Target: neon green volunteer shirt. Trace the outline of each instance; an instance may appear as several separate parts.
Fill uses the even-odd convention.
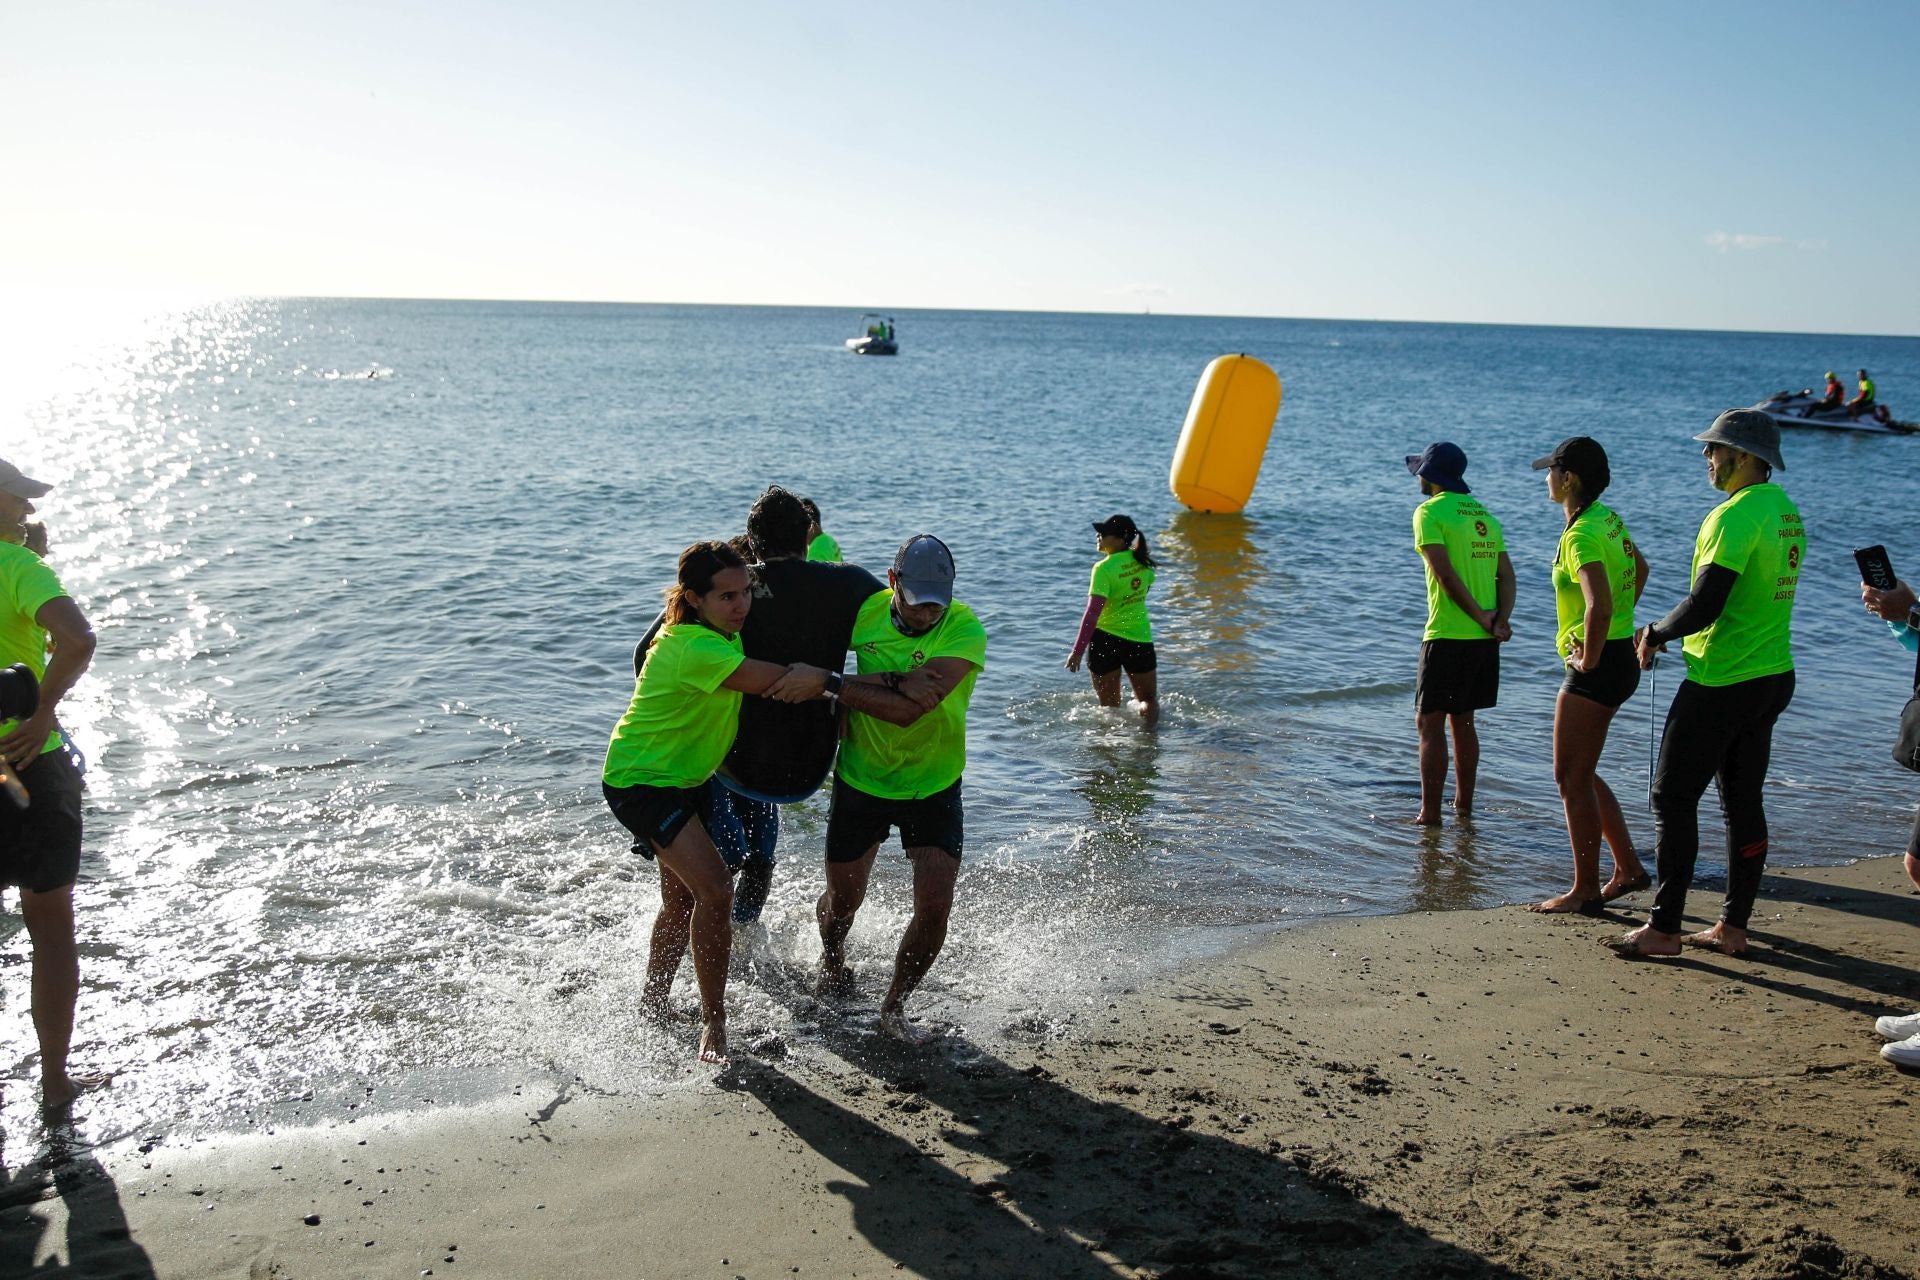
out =
[[[735,737],[742,693],[721,686],[745,659],[739,636],[727,637],[699,622],[672,623],[660,631],[645,659],[630,706],[611,734],[602,779],[610,786],[692,787],[707,781],[719,767]]]
[[[1155,579],[1155,570],[1139,562],[1128,548],[1108,554],[1093,567],[1088,595],[1104,597],[1105,602],[1096,624],[1097,629],[1127,640],[1142,643],[1152,643],[1151,623],[1146,606],[1146,597]]]
[[[810,561],[837,562],[842,561],[842,552],[836,540],[829,534],[822,532],[809,543],[806,559]]]
[[[37,554],[18,544],[0,542],[0,668],[24,662],[39,680],[44,677],[48,655],[47,632],[34,620],[39,610],[50,601],[67,595],[54,573]],[[42,752],[54,750],[62,742],[58,731],[50,733]],[[0,722],[0,734],[11,732],[19,720]]]
[[[1484,609],[1493,609],[1497,601],[1497,576],[1499,557],[1505,550],[1501,524],[1472,496],[1444,490],[1422,503],[1414,510],[1413,525],[1415,548],[1444,545],[1447,557],[1475,600]],[[1423,557],[1429,608],[1423,639],[1491,639],[1489,632],[1460,608],[1446,592]]]
[[[1738,575],[1721,616],[1712,625],[1683,638],[1688,679],[1704,686],[1717,687],[1793,670],[1790,629],[1792,608],[1805,547],[1804,529],[1798,508],[1778,485],[1770,482],[1744,487],[1710,511],[1698,533],[1690,577],[1693,582],[1708,563],[1731,569]]]
[[[910,726],[898,726],[865,714],[852,713],[838,759],[838,776],[861,791],[886,799],[916,799],[942,792],[961,778],[966,758],[965,726],[967,709],[979,670],[983,670],[988,640],[983,626],[968,605],[954,601],[931,631],[918,636],[902,635],[891,620],[892,590],[883,590],[868,598],[859,609],[851,641],[859,674],[914,670],[939,657],[965,659],[973,668],[934,709],[925,713]]]
[[[1613,640],[1632,637],[1636,599],[1637,567],[1629,531],[1619,516],[1597,501],[1580,513],[1561,535],[1552,567],[1557,619],[1556,645],[1561,658],[1570,664],[1574,654],[1584,645],[1586,602],[1578,574],[1585,565],[1599,562],[1604,568],[1604,577],[1611,590],[1613,613],[1606,639]]]

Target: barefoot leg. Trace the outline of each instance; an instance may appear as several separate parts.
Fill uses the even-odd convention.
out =
[[[1135,698],[1135,707],[1147,727],[1156,724],[1159,717],[1159,708],[1157,694],[1157,671],[1129,672],[1128,676]]]
[[[845,862],[828,862],[826,868],[826,887],[816,906],[816,917],[823,946],[816,987],[820,994],[841,994],[851,985],[851,974],[846,964],[845,943],[858,909],[863,903],[878,847],[876,842],[858,859]]]
[[[1413,821],[1420,825],[1441,826],[1441,802],[1449,760],[1445,731],[1446,713],[1423,713],[1416,716],[1419,746],[1420,809]]]
[[[920,847],[907,852],[914,866],[914,911],[897,950],[894,977],[880,1007],[883,1028],[891,1021],[894,1035],[906,1026],[903,1003],[931,968],[945,941],[960,860],[940,848]]]
[[[1471,814],[1475,795],[1480,748],[1473,712],[1448,715],[1454,751],[1455,796],[1453,806],[1457,815],[1463,817]]]
[[[725,991],[732,936],[731,917],[733,890],[731,876],[698,818],[691,820],[668,847],[658,849],[657,856],[664,869],[678,879],[693,899],[689,933],[695,974],[700,995],[701,1017],[708,1034],[703,1036],[703,1044],[717,1036],[718,1043],[725,1046]]]

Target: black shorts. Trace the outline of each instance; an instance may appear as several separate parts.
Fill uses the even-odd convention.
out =
[[[1416,709],[1419,714],[1461,714],[1492,707],[1497,703],[1499,672],[1499,642],[1490,637],[1483,640],[1437,639],[1422,642],[1416,685]]]
[[[1157,668],[1156,650],[1152,643],[1133,641],[1096,629],[1088,649],[1088,669],[1092,675],[1105,675],[1123,667],[1130,674],[1145,674],[1154,672]]]
[[[1641,678],[1641,671],[1631,638],[1610,639],[1604,644],[1600,664],[1592,672],[1582,672],[1568,665],[1562,688],[1565,692],[1588,699],[1610,709],[1616,709],[1633,695]]]
[[[926,798],[897,800],[874,796],[844,782],[836,774],[830,803],[826,858],[829,863],[855,862],[888,837],[891,827],[899,827],[902,849],[937,847],[959,860],[964,840],[964,820],[960,781]]]
[[[78,877],[82,832],[81,809],[82,780],[69,752],[63,747],[42,754],[17,775],[30,794],[30,805],[23,810],[15,806],[10,797],[0,796],[0,883],[36,892],[46,892],[72,885]]]
[[[634,836],[632,851],[651,861],[655,856],[655,846],[668,847],[692,819],[698,817],[707,831],[712,829],[712,781],[691,788],[660,787],[640,785],[616,788],[603,782],[603,793],[613,814]]]

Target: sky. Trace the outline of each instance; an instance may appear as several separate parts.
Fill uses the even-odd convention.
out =
[[[1685,0],[1591,3],[969,3],[901,6],[560,0],[509,3],[12,0],[0,9],[0,288],[21,292],[494,298],[1174,313],[1920,335],[1920,4]]]

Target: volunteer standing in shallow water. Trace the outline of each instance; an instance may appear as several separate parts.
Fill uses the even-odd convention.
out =
[[[603,770],[603,793],[616,818],[634,835],[633,851],[659,863],[662,905],[653,930],[642,1004],[651,1015],[665,1019],[674,976],[691,940],[703,1025],[699,1054],[703,1062],[727,1061],[725,991],[731,943],[732,880],[708,833],[712,818],[711,781],[735,737],[742,694],[775,695],[788,677],[816,692],[827,680],[827,672],[802,665],[786,666],[745,658],[739,633],[752,604],[748,575],[743,558],[724,542],[701,542],[684,550],[667,604],[667,622],[647,654],[628,710],[611,734]]]
[[[1552,566],[1557,618],[1556,643],[1567,673],[1556,700],[1553,739],[1554,777],[1561,794],[1574,861],[1574,881],[1570,891],[1531,906],[1536,912],[1599,914],[1605,902],[1649,886],[1650,880],[1637,856],[1619,802],[1596,770],[1612,717],[1637,688],[1641,671],[1633,648],[1634,608],[1650,569],[1621,518],[1598,500],[1611,481],[1606,451],[1589,436],[1564,439],[1550,454],[1532,462],[1533,469],[1547,471],[1547,495],[1562,507],[1567,521]],[[1602,837],[1615,857],[1613,875],[1603,887],[1597,874]]]
[[[1614,944],[1623,956],[1678,955],[1682,941],[1737,956],[1747,949],[1746,931],[1769,848],[1763,796],[1774,724],[1792,699],[1795,679],[1791,646],[1791,617],[1805,546],[1801,515],[1771,474],[1784,469],[1777,425],[1763,412],[1741,409],[1724,412],[1701,435],[1710,484],[1729,496],[1708,514],[1697,535],[1691,593],[1665,617],[1640,631],[1635,641],[1642,668],[1649,668],[1668,641],[1683,637],[1687,672],[1667,715],[1653,787],[1657,829],[1657,894],[1649,923]],[[1698,803],[1709,781],[1717,783],[1726,823],[1728,882],[1721,920],[1710,928],[1682,939],[1679,928],[1698,853]]]
[[[1088,601],[1072,651],[1065,664],[1069,671],[1077,671],[1086,654],[1093,687],[1101,706],[1120,706],[1120,672],[1124,668],[1134,693],[1136,709],[1149,727],[1158,719],[1157,663],[1146,599],[1155,579],[1155,564],[1148,551],[1146,539],[1129,516],[1119,513],[1093,525],[1103,557],[1092,570]]]
[[[1497,704],[1500,644],[1511,638],[1510,618],[1516,583],[1499,522],[1473,497],[1463,475],[1468,460],[1461,448],[1449,442],[1435,442],[1420,455],[1406,455],[1407,470],[1418,477],[1424,500],[1413,513],[1414,540],[1425,570],[1428,607],[1415,690],[1420,772],[1420,809],[1414,821],[1420,825],[1440,826],[1441,799],[1448,767],[1447,731],[1451,728],[1454,750],[1456,816],[1470,817],[1477,778],[1479,741],[1473,713]]]

